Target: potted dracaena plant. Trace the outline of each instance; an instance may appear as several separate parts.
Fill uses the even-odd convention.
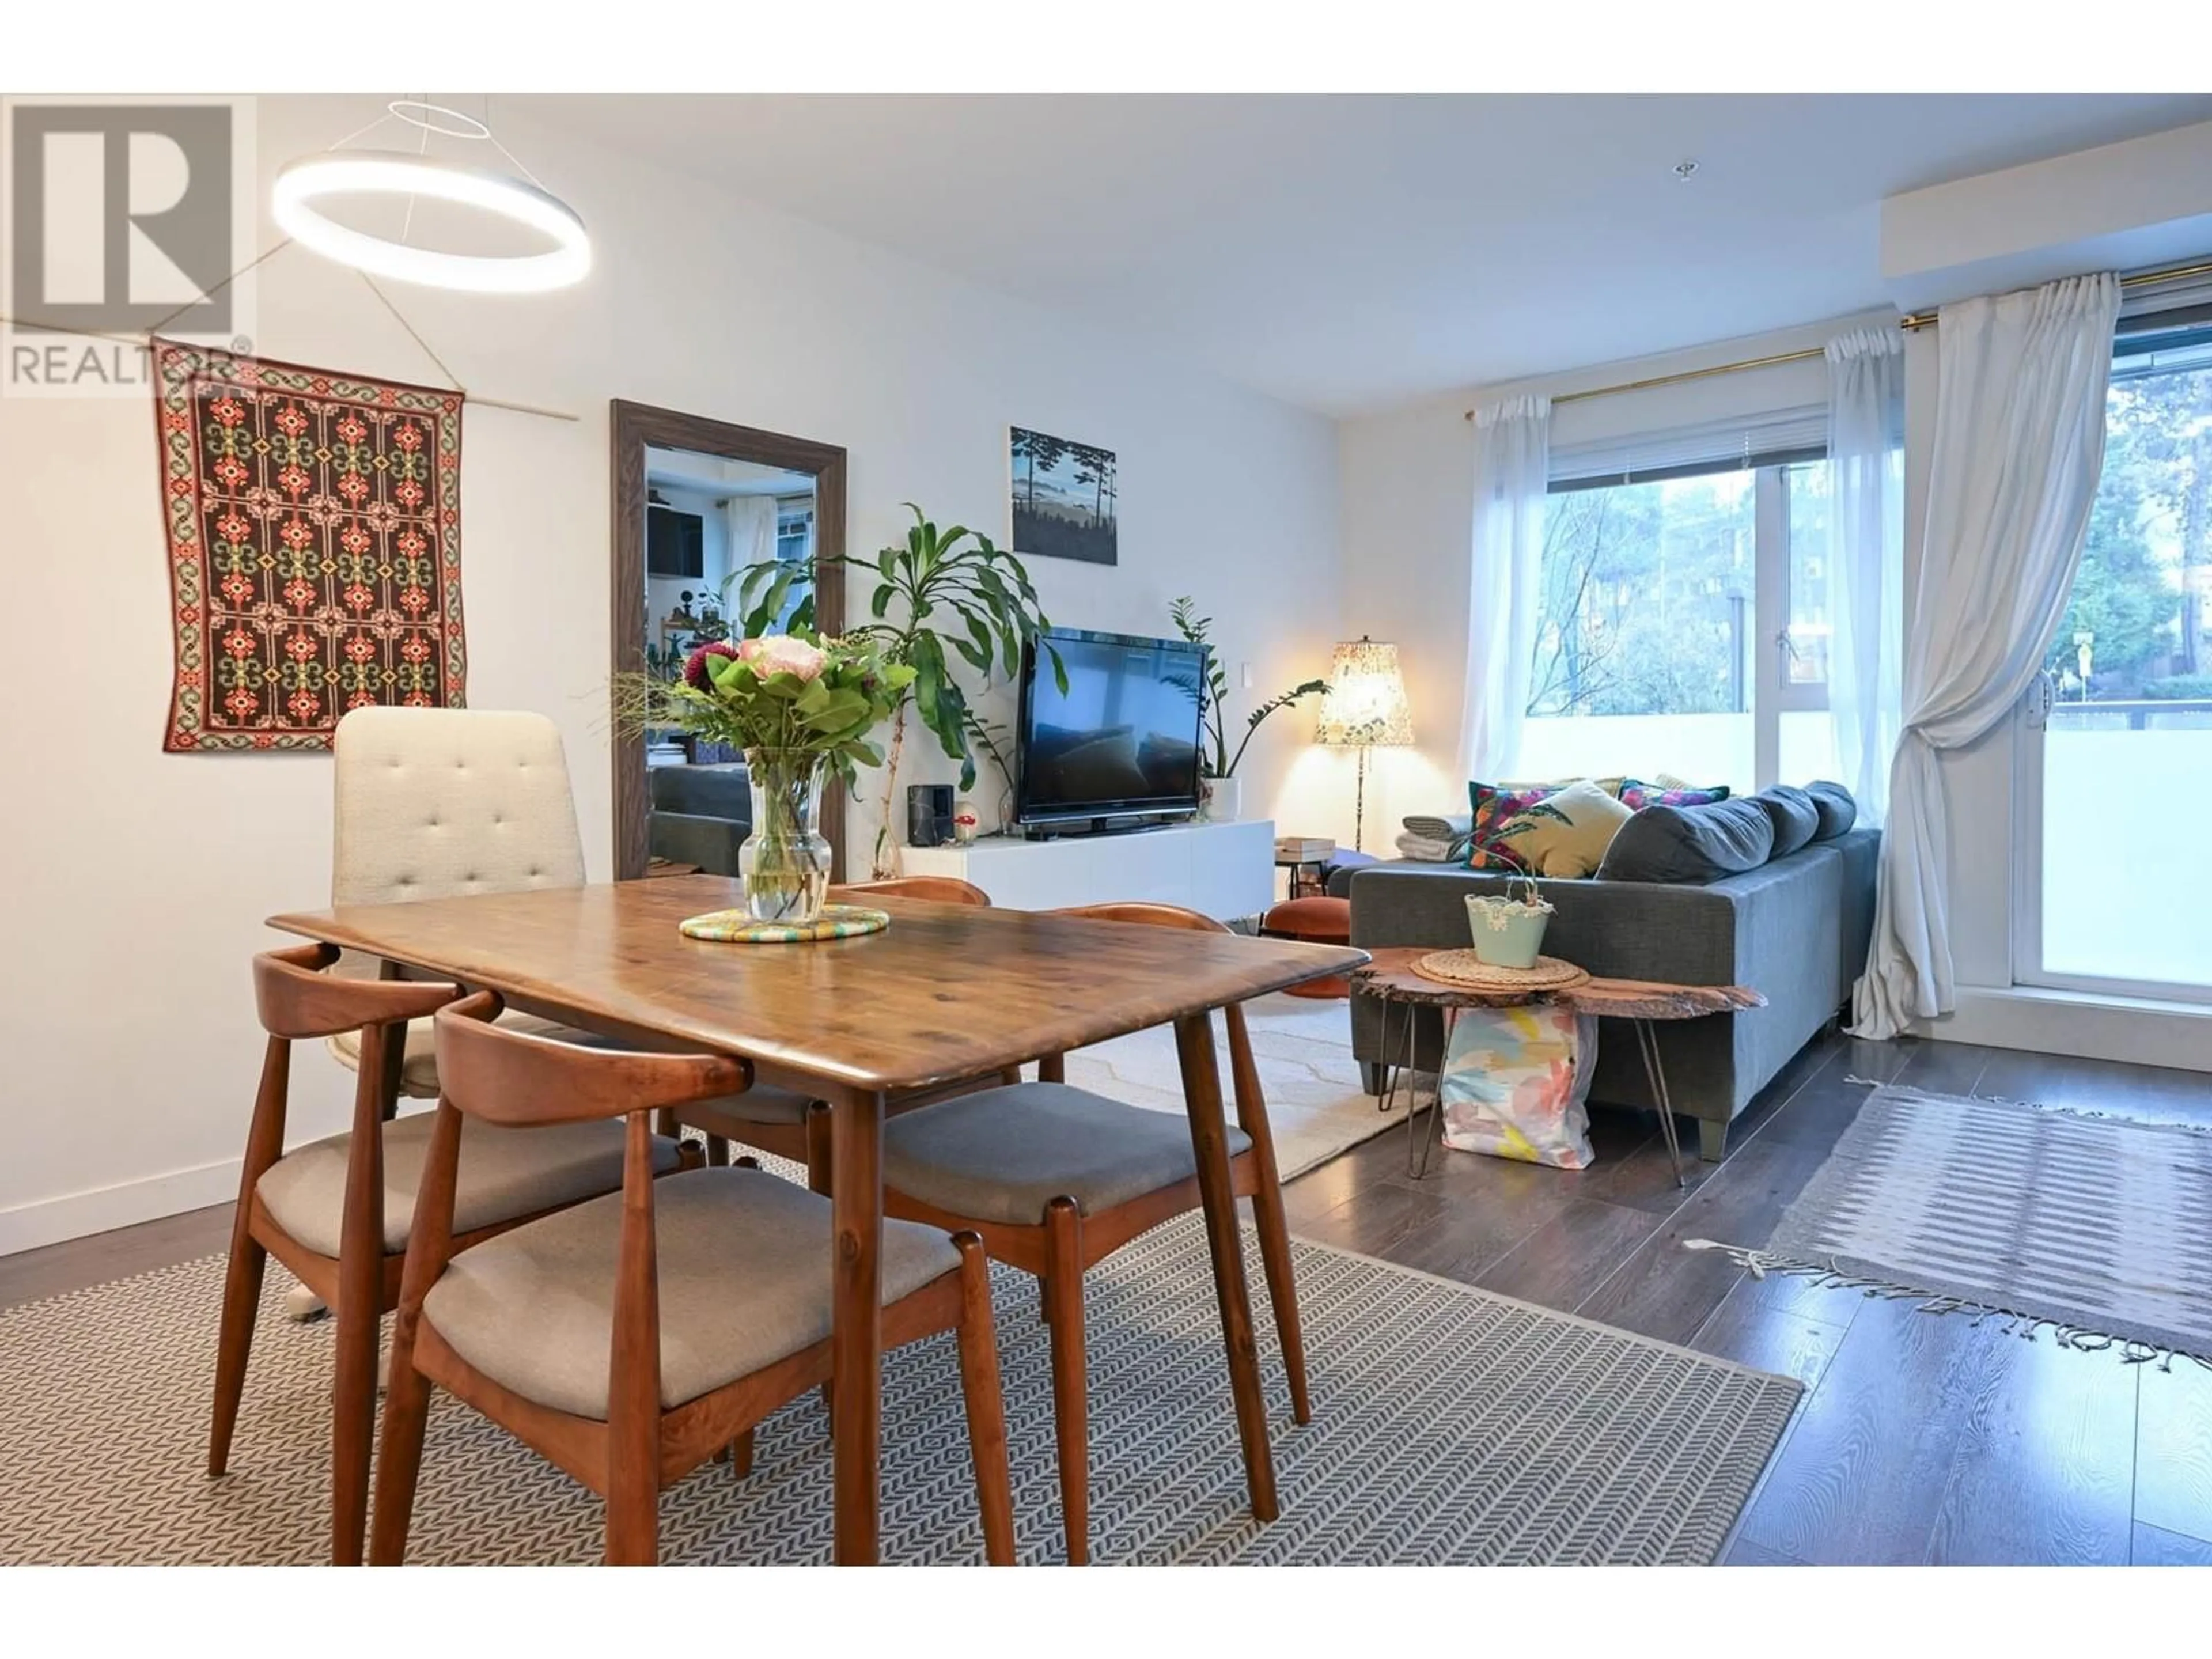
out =
[[[1254,736],[1268,717],[1308,696],[1328,692],[1328,683],[1320,679],[1308,680],[1262,702],[1248,715],[1243,733],[1233,753],[1228,748],[1223,712],[1229,690],[1224,669],[1209,636],[1213,619],[1196,615],[1194,600],[1187,596],[1172,601],[1170,617],[1182,637],[1206,650],[1204,670],[1187,689],[1197,698],[1200,728],[1200,769],[1205,796],[1204,816],[1212,822],[1234,822],[1240,808],[1241,787],[1234,775]]]
[[[891,731],[883,771],[882,811],[872,865],[878,880],[897,874],[898,846],[893,810],[909,708],[948,757],[960,763],[962,790],[974,787],[980,733],[988,739],[988,729],[975,715],[951,666],[956,655],[988,684],[996,672],[1014,676],[1024,646],[1033,641],[1050,662],[1060,691],[1066,690],[1066,670],[1055,648],[1038,637],[1050,628],[1022,561],[980,532],[956,525],[941,530],[909,501],[915,521],[902,544],[885,547],[873,560],[843,554],[819,562],[842,565],[874,577],[866,621],[844,637],[867,642],[884,663],[908,671],[890,710]],[[763,633],[789,611],[792,627],[811,627],[816,564],[763,560],[732,573],[724,589],[735,586],[734,610],[747,636]],[[1003,766],[1003,761],[987,740],[979,743]]]

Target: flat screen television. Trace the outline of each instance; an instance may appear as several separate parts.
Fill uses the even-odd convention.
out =
[[[1066,671],[1067,690],[1060,691],[1049,656],[1033,643],[1024,653],[1020,681],[1017,821],[1026,827],[1123,816],[1189,817],[1199,810],[1199,713],[1196,691],[1205,668],[1205,649],[1185,641],[1057,629],[1040,637],[1057,652]]]

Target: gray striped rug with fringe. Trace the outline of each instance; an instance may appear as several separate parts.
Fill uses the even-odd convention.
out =
[[[1723,1249],[1755,1272],[1780,1271],[1893,1294],[1929,1297],[1929,1310],[2002,1318],[2029,1336],[2047,1329],[2074,1347],[2118,1347],[2127,1359],[2169,1364],[2177,1353],[2212,1366],[2212,1133],[2196,1127],[2149,1122],[2015,1102],[1878,1085],[1765,1246],[1753,1249],[1693,1239],[1688,1248]]]

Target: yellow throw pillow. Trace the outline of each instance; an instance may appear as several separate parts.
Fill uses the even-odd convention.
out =
[[[1583,878],[1595,872],[1616,831],[1633,816],[1632,811],[1596,781],[1585,781],[1572,785],[1528,806],[1501,825],[1493,838],[1495,844],[1520,861],[1531,872],[1550,878]]]

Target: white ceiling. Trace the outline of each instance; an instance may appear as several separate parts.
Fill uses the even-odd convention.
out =
[[[2212,118],[2212,96],[1494,96],[1401,97],[570,97],[529,99],[533,115],[1038,303],[1133,331],[1256,389],[1328,413],[1352,413],[1454,388],[1672,349],[1846,313],[1887,301],[1878,265],[1878,203],[1886,195]],[[1673,170],[1686,156],[1701,164],[1686,184]]]

